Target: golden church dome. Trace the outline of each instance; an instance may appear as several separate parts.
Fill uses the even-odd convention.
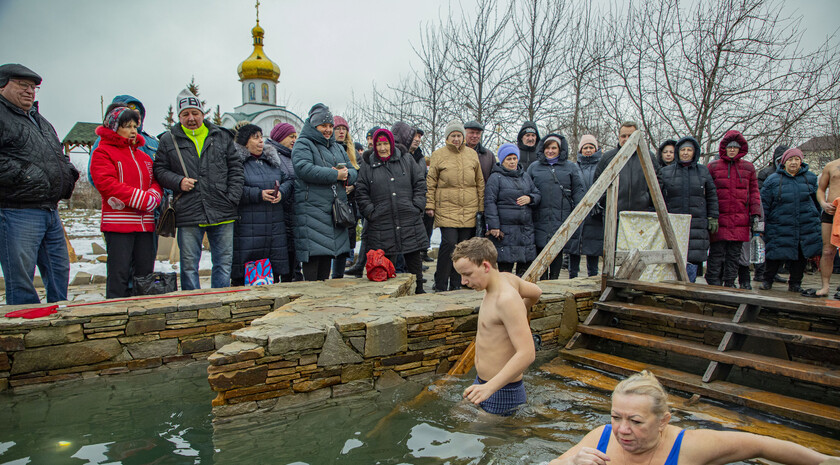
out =
[[[252,53],[246,60],[239,64],[237,71],[241,81],[248,79],[266,79],[278,82],[280,74],[280,70],[279,66],[268,58],[263,51],[263,45],[264,29],[259,26],[259,20],[257,20],[257,25],[251,30],[254,41],[254,49]]]

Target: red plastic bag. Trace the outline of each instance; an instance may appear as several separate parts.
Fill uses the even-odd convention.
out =
[[[379,249],[375,250],[368,250],[367,255],[366,272],[369,280],[379,282],[385,281],[390,278],[396,277],[395,268],[392,262],[387,258],[386,258],[383,250]]]

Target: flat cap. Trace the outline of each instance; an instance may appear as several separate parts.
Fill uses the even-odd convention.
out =
[[[472,120],[465,123],[464,126],[465,129],[473,129],[481,131],[484,131],[484,126],[480,123],[476,121]]]
[[[34,81],[36,85],[40,85],[42,81],[42,77],[30,69],[20,64],[12,63],[0,65],[0,87],[5,86],[11,78],[28,79]]]

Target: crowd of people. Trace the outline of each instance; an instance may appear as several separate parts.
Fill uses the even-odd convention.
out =
[[[322,104],[312,106],[300,132],[290,123],[279,123],[266,135],[258,125],[242,124],[232,131],[209,122],[200,99],[185,88],[175,99],[178,121],[158,139],[142,130],[146,111],[139,99],[126,95],[116,96],[106,111],[90,160],[89,179],[102,195],[101,228],[108,248],[106,298],[129,296],[133,278],[153,272],[156,247],[155,224],[166,198],[175,207],[182,290],[200,288],[198,269],[205,235],[211,252],[211,287],[247,284],[244,265],[257,260],[269,260],[275,282],[362,276],[367,251],[381,249],[400,271],[416,274],[416,293],[423,293],[432,230],[439,227],[441,240],[432,287],[436,292],[460,289],[461,280],[450,258],[456,244],[474,236],[487,237],[497,249],[500,270],[522,275],[638,127],[633,121],[620,126],[617,146],[605,152],[594,135],[582,135],[572,156],[568,139],[556,132],[541,137],[535,122],[522,123],[515,142],[502,144],[495,154],[484,145],[482,123],[451,121],[444,130],[444,145],[426,157],[421,147],[423,130],[398,120],[390,129],[376,127],[367,132],[367,146],[353,141],[349,123]],[[716,160],[702,165],[700,144],[692,136],[662,142],[652,160],[669,212],[691,215],[686,266],[692,281],[705,270],[705,281],[712,285],[751,288],[747,243],[757,234],[766,242],[766,263],[755,267],[762,289],[771,289],[783,265],[790,271],[788,290],[826,297],[836,248],[829,241],[839,188],[836,162],[828,165],[818,183],[798,148],[778,147],[771,164],[758,172],[747,159],[748,141],[733,129],[722,136]],[[69,198],[79,173],[63,152],[53,127],[41,116],[34,98],[42,77],[20,64],[0,65],[0,193],[0,224],[6,244],[0,251],[8,304],[39,302],[31,279],[36,265],[44,278],[48,302],[66,299],[69,268],[61,221],[56,211],[58,200]],[[578,276],[584,256],[587,276],[598,275],[604,240],[603,200],[595,206],[542,277],[554,280],[566,266],[572,279]],[[654,207],[639,157],[633,156],[620,172],[617,211],[651,211]],[[823,287],[801,290],[806,260],[822,254]],[[357,221],[337,222],[335,209],[346,204]],[[359,224],[361,228],[360,253],[354,254]]]

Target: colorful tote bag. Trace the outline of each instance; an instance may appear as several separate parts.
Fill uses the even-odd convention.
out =
[[[266,258],[245,263],[244,279],[245,285],[258,285],[273,284],[273,274],[270,260]]]

